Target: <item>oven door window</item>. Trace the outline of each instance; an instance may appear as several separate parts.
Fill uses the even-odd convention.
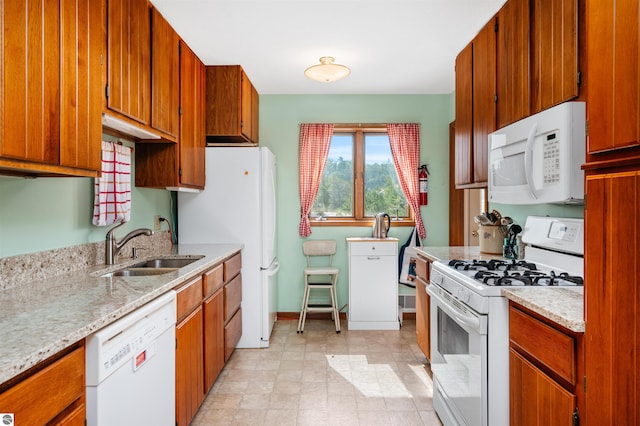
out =
[[[456,320],[457,315],[449,315],[446,310],[437,305],[436,310],[436,327],[437,333],[432,362],[432,369],[434,377],[438,381],[439,391],[443,393],[450,409],[460,421],[467,425],[480,425],[484,416],[483,409],[487,402],[486,398],[487,362],[487,336],[482,331]]]

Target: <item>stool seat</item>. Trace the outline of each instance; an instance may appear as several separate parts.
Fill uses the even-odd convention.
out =
[[[304,281],[304,291],[297,332],[303,333],[306,320],[306,316],[308,312],[331,312],[335,325],[337,333],[340,333],[340,323],[339,314],[337,306],[337,296],[336,289],[339,272],[339,268],[332,266],[333,255],[335,254],[337,245],[335,240],[315,240],[303,242],[303,252],[307,259],[307,266],[303,269]],[[311,301],[310,296],[311,290],[328,290],[328,301],[321,303]],[[323,265],[312,264],[312,259],[324,259],[327,264]]]
[[[307,275],[332,275],[337,274],[339,273],[339,269],[335,267],[332,267],[328,266],[326,267],[308,267],[304,269],[304,274]]]

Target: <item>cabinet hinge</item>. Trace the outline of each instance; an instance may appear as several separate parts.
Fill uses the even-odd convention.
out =
[[[582,75],[581,71],[578,71],[577,74],[577,85],[580,86],[582,82]]]
[[[179,107],[178,110],[178,114],[181,115],[182,115],[182,107]]]
[[[182,175],[182,168],[179,168],[178,174],[180,178]]]
[[[578,409],[576,408],[572,416],[572,426],[579,426],[580,422],[579,413],[578,414]]]
[[[108,83],[105,87],[105,97],[108,98],[109,98],[110,90],[109,91],[109,87]]]
[[[494,96],[494,103],[497,103],[498,101],[498,96],[496,93]]]

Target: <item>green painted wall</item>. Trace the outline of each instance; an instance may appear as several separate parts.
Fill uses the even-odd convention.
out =
[[[4,257],[65,247],[104,240],[106,232],[111,227],[97,227],[92,224],[94,187],[94,178],[47,178],[27,179],[0,176],[0,257]],[[160,215],[170,218],[170,192],[165,190],[138,188],[133,187],[132,192],[132,213],[130,222],[117,231],[119,237],[124,236],[130,230],[141,227],[153,228],[153,215]],[[132,171],[135,177],[135,164]],[[111,139],[105,135],[105,140]]]
[[[573,218],[584,218],[584,206],[575,206],[548,204],[532,205],[508,205],[504,204],[490,203],[490,210],[495,209],[499,211],[504,216],[509,216],[513,219],[515,223],[519,224],[524,227],[527,216],[547,216]]]
[[[298,188],[298,148],[299,124],[315,122],[337,123],[421,122],[421,163],[428,163],[431,174],[429,181],[429,205],[422,208],[422,216],[427,229],[427,237],[424,241],[425,245],[438,246],[448,244],[448,127],[450,120],[452,95],[387,95],[350,95],[346,96],[328,95],[303,96],[291,95],[260,95],[260,145],[268,147],[276,154],[278,163],[277,192],[278,211],[277,216],[277,233],[278,255],[280,261],[278,310],[282,312],[295,312],[299,310],[302,297],[302,273],[305,263],[301,250],[303,240],[298,234],[300,202]],[[312,239],[330,238],[338,240],[338,252],[335,264],[341,269],[338,290],[339,305],[343,306],[348,300],[348,277],[346,236],[371,236],[371,229],[367,227],[313,227]],[[399,237],[401,245],[408,239],[411,228],[392,228],[389,236]]]

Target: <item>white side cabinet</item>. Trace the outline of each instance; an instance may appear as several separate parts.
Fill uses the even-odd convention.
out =
[[[365,238],[347,238],[349,261],[349,293],[348,326],[349,330],[399,330],[398,303],[398,238],[381,239]]]

